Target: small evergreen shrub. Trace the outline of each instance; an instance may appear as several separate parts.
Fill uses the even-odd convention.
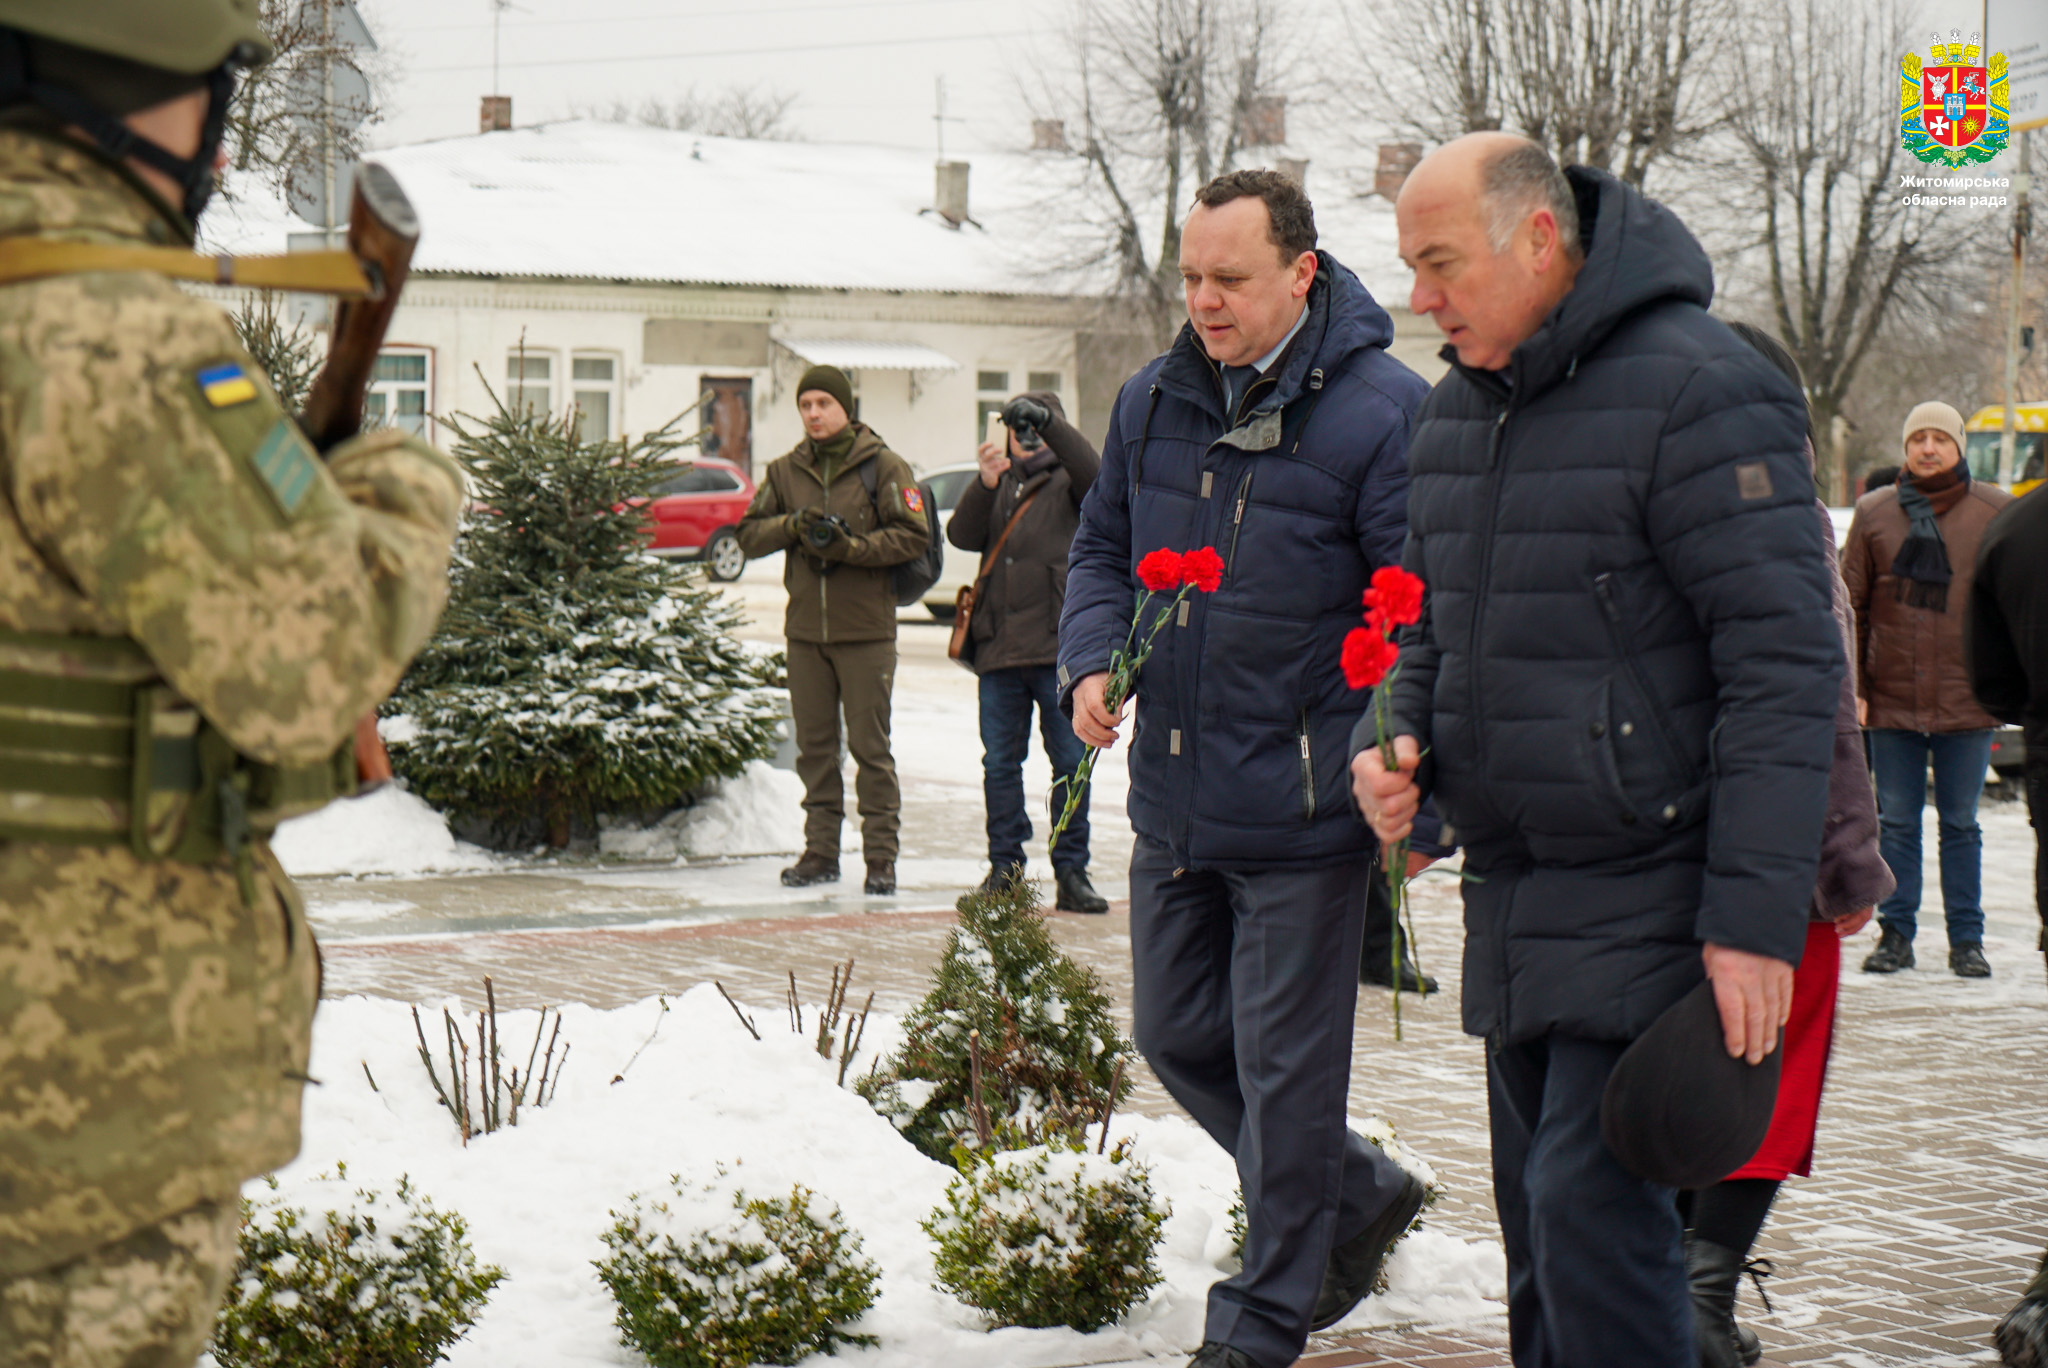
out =
[[[1409,1226],[1395,1241],[1395,1248],[1410,1234],[1422,1229],[1429,1209],[1437,1204],[1444,1190],[1435,1170],[1398,1136],[1392,1123],[1374,1114],[1361,1125],[1353,1125],[1354,1132],[1378,1148],[1404,1170],[1419,1179],[1425,1186],[1424,1205]],[[1241,1263],[1248,1229],[1245,1199],[1240,1190],[1227,1213],[1231,1243],[1231,1256]],[[1380,1293],[1386,1290],[1387,1267],[1383,1264],[1380,1277],[1373,1290]]]
[[[1117,1030],[1095,975],[1060,951],[1046,929],[1036,887],[1018,879],[997,892],[961,898],[958,918],[927,996],[905,1017],[903,1046],[855,1088],[925,1154],[948,1163],[957,1147],[982,1147],[971,1103],[970,1032],[978,1032],[982,1082],[980,1100],[992,1129],[1033,1142],[1053,1131],[1096,1119],[1106,1107],[1119,1064],[1131,1060],[1131,1045]]]
[[[283,1203],[259,1205],[245,1201],[239,1265],[215,1324],[210,1351],[221,1368],[421,1368],[439,1362],[475,1321],[493,1288],[506,1276],[500,1268],[477,1263],[461,1216],[437,1210],[402,1177],[394,1200],[360,1189],[336,1209],[312,1214]],[[324,1181],[344,1181],[346,1166]]]
[[[753,1364],[792,1364],[818,1351],[833,1352],[839,1344],[872,1345],[876,1339],[844,1329],[874,1305],[879,1269],[861,1256],[861,1238],[842,1223],[839,1211],[813,1212],[811,1192],[798,1185],[787,1198],[748,1199],[742,1191],[733,1195],[734,1216],[708,1226],[690,1220],[665,1202],[634,1195],[602,1239],[611,1253],[595,1266],[614,1299],[621,1338],[657,1368],[745,1368]],[[694,1192],[675,1179],[675,1194],[693,1205],[705,1189]]]
[[[681,806],[713,779],[732,777],[772,750],[783,709],[775,686],[781,663],[750,653],[735,636],[740,611],[695,569],[648,554],[644,499],[679,469],[673,454],[690,441],[665,428],[628,441],[584,442],[574,412],[553,416],[501,406],[488,420],[456,417],[456,454],[474,489],[452,564],[450,603],[440,625],[383,711],[412,719],[412,731],[390,745],[394,767],[418,796],[461,822],[465,831],[502,848],[528,847],[539,836],[558,848],[606,814],[662,812]]]
[[[983,1314],[993,1326],[1070,1327],[1087,1333],[1116,1322],[1163,1280],[1154,1258],[1170,1209],[1155,1198],[1147,1170],[1120,1144],[1108,1155],[1097,1155],[1077,1136],[1026,1149],[961,1154],[962,1171],[949,1185],[945,1203],[922,1223],[937,1244],[936,1263],[940,1287]]]

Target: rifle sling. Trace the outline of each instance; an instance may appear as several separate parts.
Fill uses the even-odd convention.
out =
[[[176,248],[117,245],[19,237],[0,240],[0,285],[87,272],[144,272],[215,285],[333,295],[348,298],[371,298],[378,293],[361,263],[348,251],[325,251],[266,256],[206,256]]]

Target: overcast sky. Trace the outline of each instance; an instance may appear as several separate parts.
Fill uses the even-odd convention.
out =
[[[949,149],[967,151],[1018,145],[1029,133],[1016,93],[1018,65],[1049,49],[1041,34],[1066,9],[1066,0],[518,0],[501,15],[498,91],[513,96],[516,123],[564,117],[576,106],[677,95],[694,85],[702,93],[748,85],[794,93],[796,127],[812,139],[934,146],[935,79],[947,84]],[[361,0],[361,7],[395,69],[384,121],[371,135],[379,146],[476,132],[480,96],[492,92],[492,0]]]

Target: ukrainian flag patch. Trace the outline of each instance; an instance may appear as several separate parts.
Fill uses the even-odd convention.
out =
[[[287,517],[294,516],[318,481],[319,463],[308,442],[291,419],[281,417],[264,438],[250,458],[256,471]]]
[[[196,378],[201,393],[211,407],[218,408],[230,407],[255,400],[260,394],[254,381],[239,363],[225,362],[199,370]]]

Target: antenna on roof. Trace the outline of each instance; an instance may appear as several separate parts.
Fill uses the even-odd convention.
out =
[[[946,160],[944,148],[944,127],[947,122],[965,122],[964,119],[949,116],[946,112],[947,104],[946,84],[943,74],[935,77],[935,111],[934,118],[937,142],[937,160],[942,163]]]
[[[500,75],[500,29],[502,16],[508,10],[524,8],[513,4],[511,0],[489,0],[492,11],[493,35],[493,72],[492,91],[494,95],[501,94]]]

